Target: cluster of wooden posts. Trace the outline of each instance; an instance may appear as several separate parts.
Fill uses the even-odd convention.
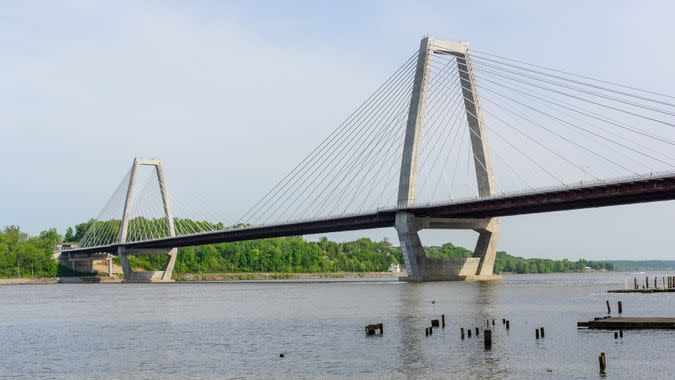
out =
[[[488,327],[490,327],[490,320],[486,320],[486,328],[483,330],[484,346],[486,350],[492,350],[492,330]],[[441,320],[435,319],[431,320],[431,326],[426,328],[425,329],[425,336],[433,335],[433,329],[439,327],[443,329],[445,328],[445,315],[441,315]],[[480,336],[480,328],[475,326],[475,330],[471,329],[460,328],[460,339],[464,341],[466,337],[471,338],[472,336],[472,331],[475,331],[475,335],[476,337]],[[505,325],[506,330],[510,330],[510,321],[502,318],[503,325]],[[496,320],[492,319],[492,326],[495,326],[495,321]]]
[[[623,313],[622,301],[618,301],[617,304],[618,313],[621,314]],[[611,309],[609,300],[606,300],[607,312],[609,314],[611,314]]]
[[[662,276],[661,279],[662,286],[661,289],[675,289],[675,276]],[[642,285],[642,289],[650,289],[650,281],[648,276],[646,275],[644,285]],[[654,276],[653,285],[653,289],[659,289],[659,285],[658,276]],[[634,290],[640,290],[638,283],[637,277],[635,277],[633,282],[634,286]]]

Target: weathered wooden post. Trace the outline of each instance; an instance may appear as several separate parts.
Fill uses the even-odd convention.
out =
[[[622,338],[623,338],[623,330],[620,330],[619,333],[619,337]]]
[[[544,327],[540,327],[540,335],[542,339],[543,337],[544,339],[545,335]]]
[[[621,314],[622,312],[622,301],[618,301],[618,313]]]
[[[433,328],[431,327],[427,328],[429,329],[429,335],[432,335],[433,333]]]
[[[609,314],[611,314],[610,304],[608,300],[606,300],[607,312]]]
[[[467,330],[467,334],[468,338],[471,338],[471,334],[472,332],[470,328],[468,329]]]
[[[510,328],[510,322],[508,319],[506,322],[506,329],[509,330]]]
[[[427,336],[428,338],[429,334],[429,328],[427,328],[429,327],[425,328],[425,336]]]
[[[606,357],[604,352],[601,352],[600,357],[599,355],[599,360],[600,374],[605,374],[606,372]]]
[[[503,324],[506,324],[506,320],[504,317],[502,320]]]
[[[658,277],[659,276],[655,276],[654,281],[654,288],[657,289],[658,287],[657,283]]]
[[[493,318],[492,320],[492,324],[494,327],[495,323],[495,321]]]
[[[461,340],[464,340],[465,339],[465,335],[464,328],[461,328],[460,331]]]
[[[491,330],[487,329],[484,332],[484,346],[486,350],[491,350],[492,346]]]
[[[618,339],[618,332],[614,332],[614,339]]]
[[[475,329],[475,334],[477,338],[479,335],[479,329],[477,326]]]
[[[649,287],[649,281],[648,276],[646,276],[645,281],[645,288],[648,289]]]
[[[441,316],[441,320],[442,328],[446,327],[445,326],[445,316],[443,313]]]
[[[636,277],[634,277],[634,289],[637,290],[638,288],[637,281]]]
[[[539,329],[536,329],[535,327],[535,336],[537,340],[541,337],[540,336]]]

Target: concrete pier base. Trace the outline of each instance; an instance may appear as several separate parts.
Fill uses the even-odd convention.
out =
[[[492,274],[496,252],[496,243],[499,220],[495,218],[479,219],[453,219],[419,218],[409,212],[398,212],[396,218],[396,228],[401,245],[408,275],[407,277],[401,277],[400,281],[416,282],[431,281],[492,281],[501,279],[501,276]],[[423,229],[474,229],[479,235],[473,257],[465,258],[441,259],[431,259],[427,257],[417,232]]]
[[[118,250],[120,261],[124,274],[124,283],[143,283],[176,282],[171,278],[177,255],[177,249],[175,248],[168,251],[125,251],[121,246]],[[169,258],[163,271],[134,271],[131,266],[128,260],[128,256],[138,255],[141,254],[167,254]]]

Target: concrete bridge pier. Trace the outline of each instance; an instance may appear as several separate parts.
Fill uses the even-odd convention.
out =
[[[408,275],[400,280],[413,282],[432,281],[474,280],[484,281],[501,279],[501,275],[494,275],[493,271],[496,254],[496,243],[498,238],[499,218],[471,219],[454,219],[418,217],[408,212],[398,212],[396,216],[396,228],[401,245]],[[440,259],[431,259],[427,257],[418,234],[422,229],[472,229],[480,234],[472,257],[466,258]]]
[[[496,188],[486,132],[482,117],[479,98],[472,69],[469,45],[461,41],[441,41],[426,36],[420,44],[404,139],[398,193],[398,208],[395,223],[406,263],[408,274],[407,281],[460,280],[494,280],[502,277],[493,275],[499,226],[498,218],[474,219],[445,219],[418,217],[407,210],[415,207],[416,187],[416,180],[418,172],[418,160],[429,82],[430,64],[435,55],[450,55],[455,57],[465,108],[474,162],[478,194],[481,199],[494,196]],[[472,257],[459,259],[435,260],[427,258],[417,232],[423,229],[472,229],[480,234]]]
[[[177,248],[170,249],[168,252],[164,250],[127,250],[119,246],[118,250],[118,254],[124,275],[124,283],[144,283],[167,282],[174,282],[172,275],[177,255]],[[151,255],[154,254],[165,254],[169,256],[167,263],[162,271],[134,271],[128,260],[128,256],[141,255]]]

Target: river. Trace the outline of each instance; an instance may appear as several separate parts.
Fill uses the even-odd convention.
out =
[[[607,289],[622,287],[633,273],[588,273],[580,274],[506,275],[497,283],[448,282],[412,284],[391,281],[259,282],[149,284],[67,284],[0,287],[0,378],[94,379],[115,378],[181,379],[262,378],[456,378],[499,379],[598,378],[598,353],[607,353],[607,379],[672,378],[675,371],[675,331],[626,331],[623,339],[615,339],[609,331],[576,330],[576,322],[606,315],[605,300],[610,300],[614,314],[617,300],[622,300],[625,316],[675,316],[675,294],[606,294]],[[482,332],[487,320],[495,319],[492,351],[484,350]],[[426,338],[425,327],[443,312],[447,325]],[[364,325],[379,322],[384,323],[384,336],[365,337]],[[481,328],[480,337],[460,340],[459,328]],[[545,338],[535,340],[535,328],[545,327]],[[506,330],[501,318],[510,319],[510,330]]]

